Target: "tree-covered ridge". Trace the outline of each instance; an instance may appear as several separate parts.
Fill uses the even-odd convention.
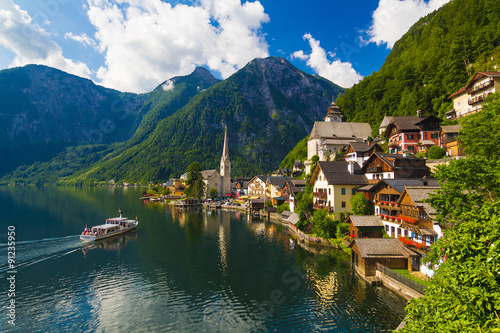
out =
[[[295,161],[299,160],[303,162],[307,159],[307,144],[309,136],[308,134],[305,138],[298,142],[296,146],[287,154],[280,164],[280,168],[283,169],[289,169],[291,170]]]
[[[395,45],[381,69],[367,77],[340,96],[336,102],[349,121],[369,122],[373,127],[379,125],[385,114],[395,116],[405,116],[414,115],[416,110],[421,109],[426,116],[432,114],[442,117],[445,112],[453,109],[448,96],[466,84],[476,71],[500,70],[500,2],[496,0],[453,0],[440,9],[419,20]]]

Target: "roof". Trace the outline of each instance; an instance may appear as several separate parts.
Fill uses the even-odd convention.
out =
[[[329,185],[365,185],[369,183],[365,175],[355,172],[358,171],[359,173],[359,167],[357,163],[354,163],[355,173],[351,174],[348,170],[348,162],[344,161],[319,161],[317,164],[322,171]]]
[[[423,179],[415,178],[401,178],[397,179],[386,179],[382,180],[375,184],[374,183],[373,189],[384,183],[388,185],[398,192],[402,194],[406,186],[423,186]],[[434,187],[438,186],[438,180],[433,178],[427,178],[428,186]]]
[[[266,183],[267,177],[268,176],[262,175],[257,175],[250,179],[249,183],[253,181],[254,179],[258,179],[264,183]]]
[[[369,123],[340,122],[332,122],[316,121],[314,125],[308,140],[311,140],[317,138],[359,138],[366,139],[371,135],[372,131],[371,127]]]
[[[382,151],[384,150],[378,145],[378,141],[377,139],[376,141],[368,142],[350,142],[349,144],[355,153],[356,152],[361,152],[359,153],[367,152],[371,150],[376,148],[378,146],[379,150]]]
[[[430,204],[423,201],[429,198],[429,194],[434,192],[441,188],[438,186],[408,186],[404,188],[407,194],[408,194],[415,205],[421,207],[425,210],[428,215],[437,215],[436,209],[432,208]],[[403,196],[399,199],[401,200]]]
[[[381,220],[379,216],[373,215],[350,215],[349,218],[355,227],[383,227],[384,225]]]
[[[362,258],[369,258],[392,257],[402,257],[406,258],[409,256],[417,256],[418,254],[404,247],[400,240],[395,238],[355,238],[353,242],[350,246],[352,247],[356,243],[360,254]]]
[[[204,180],[205,178],[205,180],[209,178],[216,172],[218,171],[214,169],[212,170],[204,170],[200,172],[201,175]]]
[[[291,213],[285,220],[285,221],[294,225],[296,225],[298,223],[299,219],[299,215],[296,213]]]
[[[388,124],[388,126],[392,124],[394,124],[398,129],[399,130],[404,132],[413,131],[420,131],[419,127],[417,125],[427,121],[430,119],[434,118],[439,121],[443,121],[441,119],[436,117],[432,115],[425,117],[410,116],[404,117],[393,117],[393,121]]]
[[[454,93],[449,96],[449,98],[452,98],[464,92],[466,92],[466,90],[467,86],[465,86],[463,87]]]
[[[344,146],[348,144],[353,139],[351,138],[339,138],[337,139],[325,139],[325,140],[321,142],[321,146],[326,145],[340,145]]]
[[[445,133],[459,133],[461,131],[462,127],[461,125],[444,125],[446,126],[441,126],[442,131]]]
[[[366,171],[366,169],[370,161],[378,157],[382,160],[381,161],[390,166],[394,169],[429,169],[425,165],[425,159],[421,158],[411,155],[405,157],[403,154],[392,154],[374,151],[370,157],[364,162],[362,169]]]
[[[474,76],[465,87],[467,89],[469,89],[474,83],[476,81],[480,78],[485,76],[490,77],[500,77],[500,72],[493,72],[486,71],[482,72],[477,72]]]
[[[385,115],[382,121],[380,126],[378,127],[380,128],[387,127],[389,123],[393,121],[394,117]]]
[[[433,142],[435,141],[429,140],[420,140],[419,143],[419,145],[428,146],[432,146],[437,145]]]
[[[287,178],[285,177],[269,177],[268,176],[267,181],[270,185],[278,186],[281,188],[284,186],[287,180]]]

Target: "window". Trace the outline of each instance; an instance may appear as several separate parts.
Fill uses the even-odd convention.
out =
[[[413,151],[414,151],[414,146],[413,145],[409,145],[408,147],[407,145],[408,150]]]
[[[346,202],[343,201],[341,204],[341,207],[344,208],[346,207]]]
[[[331,188],[328,188],[328,193],[330,196],[331,192]]]
[[[344,195],[346,194],[346,189],[344,188],[341,189],[341,194]]]
[[[354,195],[356,194],[356,189],[352,188],[351,194]]]
[[[410,135],[409,133],[407,136],[408,141],[409,140],[413,140],[414,139],[414,135],[412,134]]]
[[[431,139],[437,139],[438,137],[438,133],[431,133]]]

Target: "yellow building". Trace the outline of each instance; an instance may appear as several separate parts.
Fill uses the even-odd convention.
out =
[[[368,179],[360,171],[359,167],[356,162],[336,161],[321,161],[317,163],[310,180],[309,185],[313,187],[313,207],[315,210],[320,209],[328,209],[329,213],[334,214],[334,219],[339,219],[341,212],[351,211],[351,205],[350,200],[357,192],[357,188],[369,184]]]
[[[449,97],[453,99],[454,109],[446,113],[445,115],[447,119],[456,119],[479,112],[483,106],[483,102],[489,95],[500,91],[500,72],[477,72],[467,85]]]

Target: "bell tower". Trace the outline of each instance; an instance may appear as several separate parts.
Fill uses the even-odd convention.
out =
[[[330,106],[327,111],[327,113],[324,119],[325,121],[332,122],[342,122],[342,119],[343,115],[340,111],[340,108],[334,103],[333,96],[332,98],[332,102]]]
[[[227,194],[231,193],[231,166],[229,156],[228,142],[227,133],[227,124],[225,127],[225,133],[223,151],[221,159],[220,168],[220,174],[222,179],[221,190],[220,196],[224,196]]]

